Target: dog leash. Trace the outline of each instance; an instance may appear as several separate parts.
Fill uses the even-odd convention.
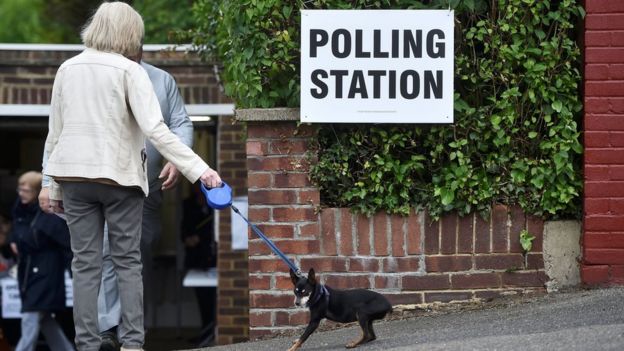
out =
[[[201,183],[201,190],[204,194],[208,205],[214,209],[219,210],[229,207],[236,213],[245,220],[245,221],[251,228],[270,248],[280,259],[288,265],[291,270],[295,273],[297,277],[303,277],[303,274],[299,268],[280,250],[276,246],[257,226],[249,221],[232,203],[232,191],[228,184],[223,181],[220,187],[208,189]]]
[[[318,294],[317,295],[315,299],[312,303],[307,303],[308,307],[311,307],[318,303],[323,297],[329,297],[330,294],[325,285],[321,285],[320,288],[320,293]]]

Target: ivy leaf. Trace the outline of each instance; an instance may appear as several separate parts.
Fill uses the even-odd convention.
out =
[[[532,247],[532,242],[535,238],[535,236],[530,235],[530,233],[526,230],[522,230],[520,233],[520,238],[519,238],[522,248],[525,253],[531,251]]]
[[[556,112],[561,112],[563,106],[561,101],[557,100],[552,103],[551,106]]]

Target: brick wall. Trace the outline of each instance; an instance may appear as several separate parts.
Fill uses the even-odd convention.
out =
[[[0,104],[49,104],[51,91],[54,77],[58,68],[62,62],[79,53],[75,51],[40,51],[18,50],[0,50]],[[224,103],[229,101],[221,92],[211,65],[202,63],[196,55],[183,52],[150,52],[143,53],[145,61],[165,70],[174,76],[186,104]]]
[[[585,151],[584,162],[585,178],[583,234],[583,259],[581,272],[583,282],[588,285],[615,284],[624,284],[624,1],[586,0],[585,37],[585,79],[584,86],[585,96],[584,137]]]
[[[248,282],[248,250],[242,250],[232,251],[231,246],[231,212],[227,210],[218,211],[219,217],[219,232],[218,277],[219,281],[218,310],[218,344],[229,344],[249,340],[249,318],[248,311],[249,307]],[[232,187],[234,196],[243,196],[247,195],[244,129],[240,123],[234,124],[234,117],[226,117],[220,119],[218,130],[218,154],[219,174]]]
[[[348,209],[326,208],[319,211],[319,191],[308,180],[307,171],[316,158],[306,156],[310,141],[315,137],[315,129],[304,125],[297,128],[295,122],[249,122],[247,132],[247,156],[249,199],[249,217],[306,273],[312,266],[324,282],[335,288],[369,288],[383,293],[395,304],[492,298],[503,294],[542,290],[547,279],[542,256],[543,223],[540,219],[526,216],[518,207],[495,206],[489,218],[483,219],[479,214],[460,217],[451,213],[435,222],[424,213],[411,213],[408,217],[392,216],[382,213],[369,217],[352,214]],[[307,310],[293,308],[292,286],[286,266],[252,232],[249,246],[250,334],[252,338],[278,333],[308,323]],[[528,229],[536,238],[525,269],[518,239],[521,229]]]

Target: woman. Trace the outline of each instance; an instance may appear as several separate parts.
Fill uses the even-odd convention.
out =
[[[140,15],[124,2],[102,3],[81,34],[87,49],[62,64],[57,73],[53,87],[48,136],[43,154],[49,157],[43,173],[52,178],[49,189],[42,194],[44,204],[49,194],[51,207],[57,212],[65,211],[71,235],[71,244],[74,257],[72,264],[74,283],[74,316],[76,328],[76,345],[79,351],[98,351],[101,341],[98,331],[97,298],[101,275],[104,220],[108,224],[110,252],[117,274],[122,314],[119,337],[122,342],[122,350],[141,350],[144,343],[142,267],[139,249],[143,200],[149,194],[146,170],[145,137],[191,182],[200,181],[208,187],[220,186],[220,176],[169,131],[163,120],[158,101],[147,74],[139,64],[128,58],[137,58],[142,46],[144,27]]]
[[[41,173],[31,171],[23,174],[18,181],[18,199],[13,210],[13,221],[12,240],[15,244],[14,249],[19,258],[18,271],[18,282],[22,305],[21,336],[15,351],[34,351],[39,335],[39,330],[43,333],[49,346],[52,351],[62,351],[73,350],[73,347],[52,315],[65,309],[66,298],[65,294],[64,273],[69,252],[69,232],[65,221],[57,216],[42,212],[37,201],[40,189],[42,177]]]

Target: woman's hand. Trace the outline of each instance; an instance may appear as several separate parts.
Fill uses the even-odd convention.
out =
[[[213,188],[221,186],[222,182],[220,177],[216,171],[210,168],[208,168],[200,177],[200,181],[207,187],[209,188]]]
[[[41,190],[38,197],[39,203],[39,205],[43,212],[50,214],[54,213],[53,212],[49,196],[49,187],[45,187],[41,189]]]

